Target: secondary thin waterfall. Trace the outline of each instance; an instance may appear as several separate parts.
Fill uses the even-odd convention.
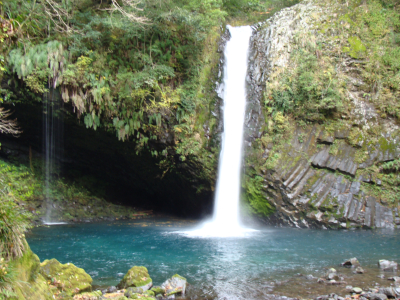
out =
[[[54,89],[50,89],[49,92],[44,93],[43,98],[43,143],[44,165],[44,193],[46,200],[46,214],[43,222],[50,225],[52,221],[53,201],[51,191],[51,186],[53,183],[54,175],[59,174],[60,160],[63,154],[63,137],[64,129],[63,122],[62,105],[63,103],[58,92]]]
[[[190,236],[217,237],[241,236],[250,229],[241,226],[239,218],[239,206],[241,182],[241,169],[243,142],[243,132],[246,101],[246,80],[249,45],[249,40],[252,33],[250,26],[236,27],[227,26],[232,36],[225,46],[224,87],[223,99],[224,103],[223,109],[224,129],[222,137],[222,147],[220,155],[214,211],[212,220],[206,223],[200,229],[184,233]]]

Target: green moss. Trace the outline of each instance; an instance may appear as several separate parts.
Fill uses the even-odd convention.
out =
[[[22,257],[11,262],[11,265],[14,270],[16,274],[15,283],[13,289],[18,299],[35,300],[49,300],[53,299],[53,294],[49,287],[46,280],[39,272],[40,266],[40,262],[38,256],[31,251],[28,245],[26,245],[27,249],[24,253]]]
[[[256,176],[252,177],[245,175],[245,179],[244,186],[245,192],[244,196],[245,200],[251,207],[253,213],[263,216],[268,216],[275,212],[275,208],[269,202],[263,192],[263,183],[264,179],[260,176]]]
[[[163,294],[165,293],[165,289],[159,286],[155,286],[151,288],[151,292],[152,291],[156,294],[154,295]]]
[[[55,259],[46,260],[40,264],[40,272],[46,279],[51,281],[59,290],[65,292],[69,296],[83,292],[90,292],[92,288],[91,284],[93,279],[81,268],[76,267],[73,263],[62,264]]]
[[[360,58],[364,56],[366,51],[366,47],[362,44],[362,42],[357,36],[353,36],[353,37],[348,38],[348,42],[350,45],[350,47],[343,47],[342,51],[345,53],[347,53],[352,57],[358,59],[356,58]]]
[[[137,287],[141,287],[149,284],[153,281],[152,280],[149,275],[147,268],[142,266],[134,266],[127,272],[121,281],[118,285],[119,288]]]
[[[357,149],[356,153],[355,151],[354,162],[360,164],[366,161],[369,157],[368,152],[365,148],[360,148],[362,149]]]
[[[330,146],[329,150],[329,154],[334,155],[334,156],[338,155],[341,141],[336,139],[332,145]]]
[[[396,145],[392,142],[387,140],[386,138],[382,137],[379,140],[379,142],[380,150],[384,152],[388,151],[390,152],[394,152],[396,149]]]
[[[172,276],[172,278],[176,278],[186,281],[188,280],[184,277],[179,275],[180,274],[176,274]]]
[[[149,296],[155,296],[155,292],[150,290],[145,291],[143,294]]]

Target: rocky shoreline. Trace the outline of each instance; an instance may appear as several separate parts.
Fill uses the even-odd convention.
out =
[[[361,265],[357,258],[349,258],[342,263],[336,269],[331,267],[319,277],[311,275],[297,274],[296,278],[292,278],[284,281],[276,281],[266,282],[267,290],[260,299],[283,300],[305,299],[324,300],[377,300],[400,299],[400,277],[398,271],[398,265],[395,261],[379,260],[377,269],[368,268]],[[124,275],[118,285],[104,288],[92,288],[92,278],[83,270],[70,263],[62,264],[54,259],[41,262],[38,272],[46,281],[48,295],[55,299],[92,300],[103,300],[107,299],[126,300],[131,299],[154,300],[179,299],[220,299],[229,300],[229,297],[219,297],[215,295],[199,295],[185,278],[177,274],[166,280],[159,286],[154,285],[146,267],[140,266],[134,266]],[[307,292],[306,284],[314,292]],[[251,295],[248,299],[255,299]]]

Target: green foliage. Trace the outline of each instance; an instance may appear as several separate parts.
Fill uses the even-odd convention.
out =
[[[294,118],[304,118],[311,121],[319,121],[331,116],[343,108],[343,99],[340,84],[333,67],[325,68],[321,68],[321,64],[328,64],[328,58],[322,59],[318,59],[314,54],[316,49],[311,46],[303,48],[300,48],[293,51],[290,59],[294,62],[296,66],[293,70],[287,69],[287,71],[280,74],[271,82],[267,83],[264,101],[267,111],[272,111],[273,115],[279,112],[293,115]]]
[[[25,248],[25,239],[24,234],[29,227],[30,229],[29,215],[23,208],[19,206],[14,197],[3,190],[0,191],[1,195],[0,206],[0,253],[2,253],[6,259],[11,259],[21,257]]]
[[[383,163],[382,166],[383,170],[388,171],[394,172],[398,173],[400,169],[400,159],[397,159],[395,160]]]
[[[0,165],[0,252],[5,259],[8,260],[21,257],[25,248],[25,239],[24,234],[30,227],[30,220],[31,214],[25,211],[23,207],[19,205],[19,201],[31,196],[33,192],[33,186],[27,184],[25,179],[30,175],[26,168],[18,168],[2,163]]]
[[[5,260],[5,258],[0,255],[0,299],[8,299],[12,297],[15,297],[16,295],[13,290],[12,285],[15,279],[15,274],[14,270],[7,260]]]
[[[399,7],[395,1],[390,0],[386,1],[370,0],[366,1],[363,5],[359,5],[359,1],[354,0],[350,2],[349,8],[344,16],[337,21],[335,30],[341,33],[334,39],[343,45],[343,52],[349,54],[352,58],[365,59],[363,63],[357,66],[362,70],[362,78],[366,84],[365,93],[369,95],[368,98],[372,100],[382,113],[382,117],[389,115],[400,118],[400,102],[398,101],[400,94],[400,47],[399,43],[400,25],[400,16]]]

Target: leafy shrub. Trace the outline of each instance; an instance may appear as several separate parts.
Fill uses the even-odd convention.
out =
[[[0,253],[3,253],[4,257],[7,259],[17,258],[22,256],[25,249],[25,238],[24,234],[31,226],[29,222],[29,214],[21,207],[16,203],[12,196],[8,196],[2,189],[1,193],[0,208]]]
[[[8,299],[8,298],[16,296],[16,295],[13,291],[12,287],[12,283],[14,279],[15,275],[12,268],[6,260],[0,254],[0,299]]]
[[[288,70],[278,75],[273,82],[267,84],[264,103],[267,108],[270,107],[274,115],[280,112],[287,114],[291,114],[296,118],[303,118],[313,121],[320,121],[338,111],[343,107],[339,81],[333,68],[325,69],[320,66],[321,61],[317,57],[310,49],[298,49],[292,53],[291,60],[297,65],[292,71]]]
[[[16,200],[24,200],[32,195],[32,190],[33,186],[28,186],[28,182],[25,178],[29,175],[26,171],[27,168],[18,168],[2,163],[0,166],[0,252],[5,260],[21,257],[24,251],[26,242],[25,239],[24,234],[30,227],[30,213],[27,213],[19,204]]]

